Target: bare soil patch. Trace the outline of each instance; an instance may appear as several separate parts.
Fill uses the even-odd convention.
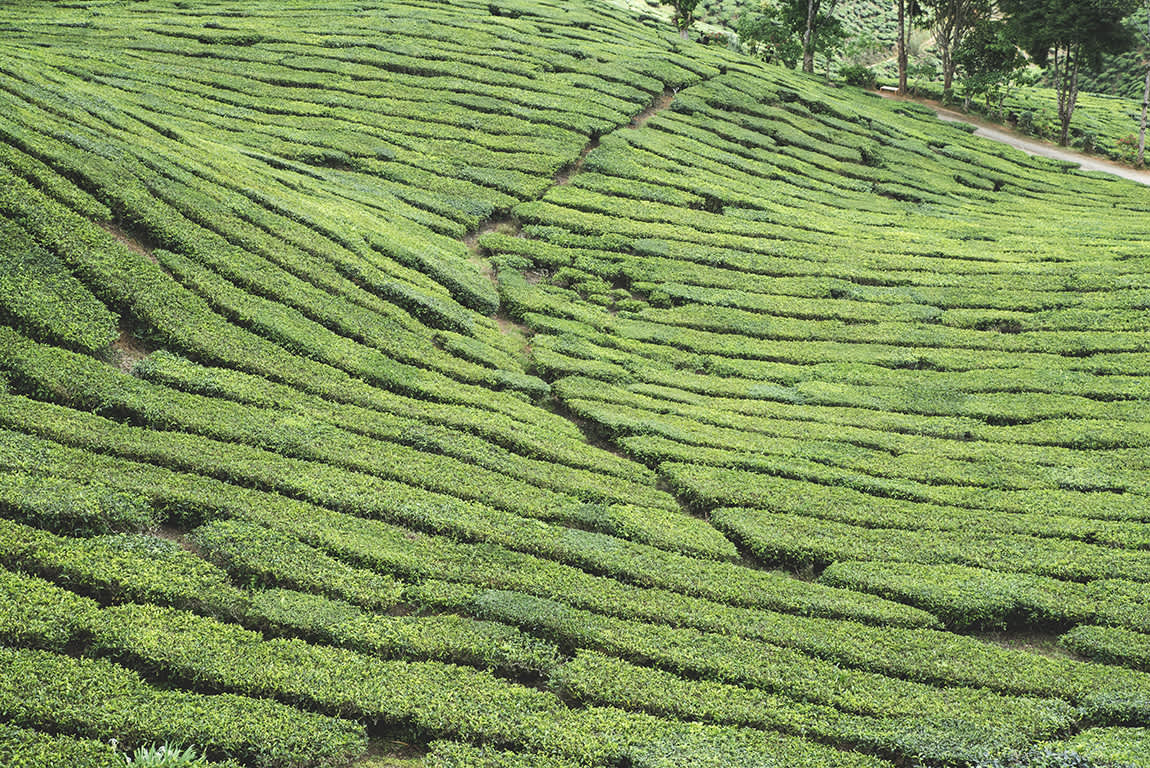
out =
[[[153,352],[157,348],[135,334],[132,324],[121,320],[119,337],[110,345],[110,362],[124,372],[129,373],[136,364]]]
[[[653,117],[660,112],[670,107],[675,97],[676,90],[668,87],[645,109],[633,118],[631,122],[627,127],[630,129],[638,129],[642,127]]]
[[[554,180],[554,186],[560,186],[568,184],[574,176],[578,175],[582,170],[589,153],[599,146],[600,141],[598,137],[594,138],[585,145],[576,161],[562,169],[556,176]]]
[[[128,233],[112,222],[105,222],[98,224],[107,232],[128,249],[140,255],[144,256],[152,262],[158,264],[158,260],[153,254],[151,248],[145,245],[139,240]]]

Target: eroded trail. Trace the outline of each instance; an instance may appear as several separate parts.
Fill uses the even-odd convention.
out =
[[[520,223],[512,211],[500,211],[482,223],[463,239],[471,254],[469,260],[478,267],[498,289],[499,281],[497,269],[488,258],[480,242],[482,236],[492,232],[518,237],[525,237]],[[623,458],[631,459],[592,423],[577,416],[557,398],[553,398],[550,404],[551,409],[576,425],[590,444]],[[632,117],[630,121],[605,135],[609,136],[620,131],[639,130],[661,112],[671,107],[678,90],[668,86],[644,109]],[[552,189],[568,184],[582,172],[587,158],[600,144],[603,136],[592,135],[575,160],[559,170],[550,186],[535,199],[543,200]],[[502,306],[494,317],[503,333],[522,337],[524,354],[531,357],[534,332],[530,327],[510,317]],[[674,492],[664,479],[659,479],[660,488],[676,498],[684,514],[691,514],[688,503]],[[527,282],[536,283],[544,276],[533,270],[528,270],[522,273]],[[753,560],[742,553],[746,565],[754,565]]]
[[[480,224],[478,228],[466,235],[463,239],[471,254],[470,260],[498,287],[497,271],[485,257],[479,240],[482,235],[493,232],[522,237],[522,228],[512,212],[500,211]],[[602,136],[592,135],[575,160],[558,171],[551,186],[535,199],[543,200],[551,189],[568,184],[582,172],[588,155],[601,144]],[[678,90],[667,86],[663,92],[657,95],[649,105],[633,117],[628,124],[620,126],[607,135],[624,130],[636,130],[642,128],[655,116],[670,107]],[[495,319],[506,333],[515,330],[529,337],[531,332],[527,327],[514,322],[501,310]],[[538,275],[526,274],[527,280],[537,279]]]

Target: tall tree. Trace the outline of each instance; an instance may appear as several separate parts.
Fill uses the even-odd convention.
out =
[[[671,3],[674,9],[674,16],[673,20],[683,39],[687,39],[690,26],[694,23],[695,19],[694,13],[699,0],[672,0]]]
[[[896,53],[898,72],[898,91],[899,95],[906,95],[908,88],[908,26],[923,13],[919,0],[896,0],[897,14],[897,32]]]
[[[735,27],[741,41],[753,52],[769,63],[780,63],[788,68],[796,66],[802,55],[802,45],[797,37],[790,21],[781,9],[773,5],[764,5],[757,9],[749,10],[741,15]]]
[[[806,6],[805,22],[803,28],[802,42],[803,62],[802,68],[804,72],[814,73],[814,57],[819,45],[820,35],[837,32],[838,20],[834,17],[834,13],[837,0],[830,0],[824,5],[823,0],[790,0],[791,16],[797,16],[802,7]]]
[[[899,95],[906,95],[908,89],[907,85],[908,75],[907,36],[906,22],[907,0],[897,0],[897,31],[896,52],[898,76],[898,82],[897,91]]]
[[[1147,71],[1146,76],[1144,94],[1141,113],[1137,157],[1137,165],[1140,167],[1144,165],[1145,144],[1148,112],[1150,108],[1150,0],[1146,0],[1144,8],[1147,12],[1147,27],[1143,44],[1144,65]]]
[[[943,101],[949,101],[952,95],[956,64],[954,55],[962,43],[966,35],[978,20],[989,17],[992,5],[990,0],[922,0],[923,9],[930,15],[935,44],[938,50],[943,74]]]
[[[953,53],[954,62],[963,72],[962,81],[967,109],[974,94],[984,94],[988,108],[994,103],[1001,117],[1005,100],[1012,85],[1016,83],[1027,62],[1013,37],[1013,28],[1004,21],[987,16],[978,20],[966,34],[962,42]]]
[[[1047,68],[1057,94],[1060,125],[1060,144],[1068,145],[1070,123],[1077,103],[1079,73],[1085,67],[1097,66],[1103,54],[1121,52],[1133,45],[1133,35],[1122,21],[1136,9],[1140,0],[999,0],[999,6],[1013,27],[1022,47],[1036,64]]]
[[[801,53],[803,71],[814,73],[815,54],[838,42],[842,36],[841,23],[834,15],[837,0],[783,0],[778,4],[764,2],[758,10],[746,13],[740,20],[737,30],[742,40],[756,44],[767,60],[780,59],[792,65],[795,48]]]

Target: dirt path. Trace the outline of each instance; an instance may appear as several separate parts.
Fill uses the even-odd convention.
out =
[[[660,112],[670,107],[676,95],[676,90],[668,87],[654,99],[650,105],[632,119],[627,128],[632,129],[638,129],[642,127],[653,117]]]
[[[969,124],[976,127],[974,134],[1018,149],[1028,154],[1065,161],[1077,164],[1081,170],[1107,173],[1150,186],[1150,170],[1139,170],[1105,158],[1089,155],[1052,144],[1023,134],[1008,127],[945,108],[935,101],[900,97],[893,93],[879,91],[884,98],[895,100],[913,101],[932,108],[943,121]]]

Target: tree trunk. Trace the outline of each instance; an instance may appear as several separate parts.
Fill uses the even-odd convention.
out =
[[[943,86],[943,103],[949,102],[953,85],[954,66],[952,53],[954,45],[951,29],[944,34],[936,36],[936,44],[939,49],[944,81]]]
[[[814,29],[821,0],[807,0],[808,11],[802,43],[803,49],[803,61],[802,68],[804,72],[810,73],[814,73]]]
[[[897,0],[898,18],[897,62],[898,66],[898,95],[906,95],[908,90],[907,83],[908,57],[906,39],[906,0]]]
[[[935,42],[938,49],[944,79],[942,100],[944,104],[949,102],[952,96],[953,78],[954,73],[953,54],[958,26],[958,21],[953,3],[937,12],[935,24]]]
[[[1148,63],[1141,114],[1137,158],[1137,165],[1141,168],[1144,164],[1144,160],[1147,120],[1148,108],[1150,108],[1150,63]]]
[[[1070,73],[1073,66],[1073,50],[1070,46],[1064,51],[1056,46],[1052,53],[1054,84],[1056,92],[1060,132],[1059,143],[1063,146],[1068,145],[1070,120],[1073,108],[1071,102],[1071,80]]]
[[[944,19],[936,29],[936,44],[939,48],[944,81],[943,96],[944,104],[952,101],[954,97],[953,91],[957,65],[954,59],[954,54],[962,44],[965,36],[971,26],[976,15],[973,0],[949,0],[945,8]]]
[[[1061,146],[1069,146],[1069,132],[1072,116],[1075,109],[1078,92],[1078,74],[1081,55],[1081,46],[1078,46],[1073,56],[1068,55],[1066,64],[1068,71],[1068,81],[1065,115],[1062,120],[1062,126],[1060,142]]]
[[[1146,38],[1147,50],[1146,54],[1148,58],[1146,62],[1147,71],[1145,88],[1140,121],[1140,126],[1137,159],[1137,165],[1141,168],[1144,164],[1145,143],[1146,133],[1148,108],[1150,108],[1150,16],[1148,16],[1148,22]]]

